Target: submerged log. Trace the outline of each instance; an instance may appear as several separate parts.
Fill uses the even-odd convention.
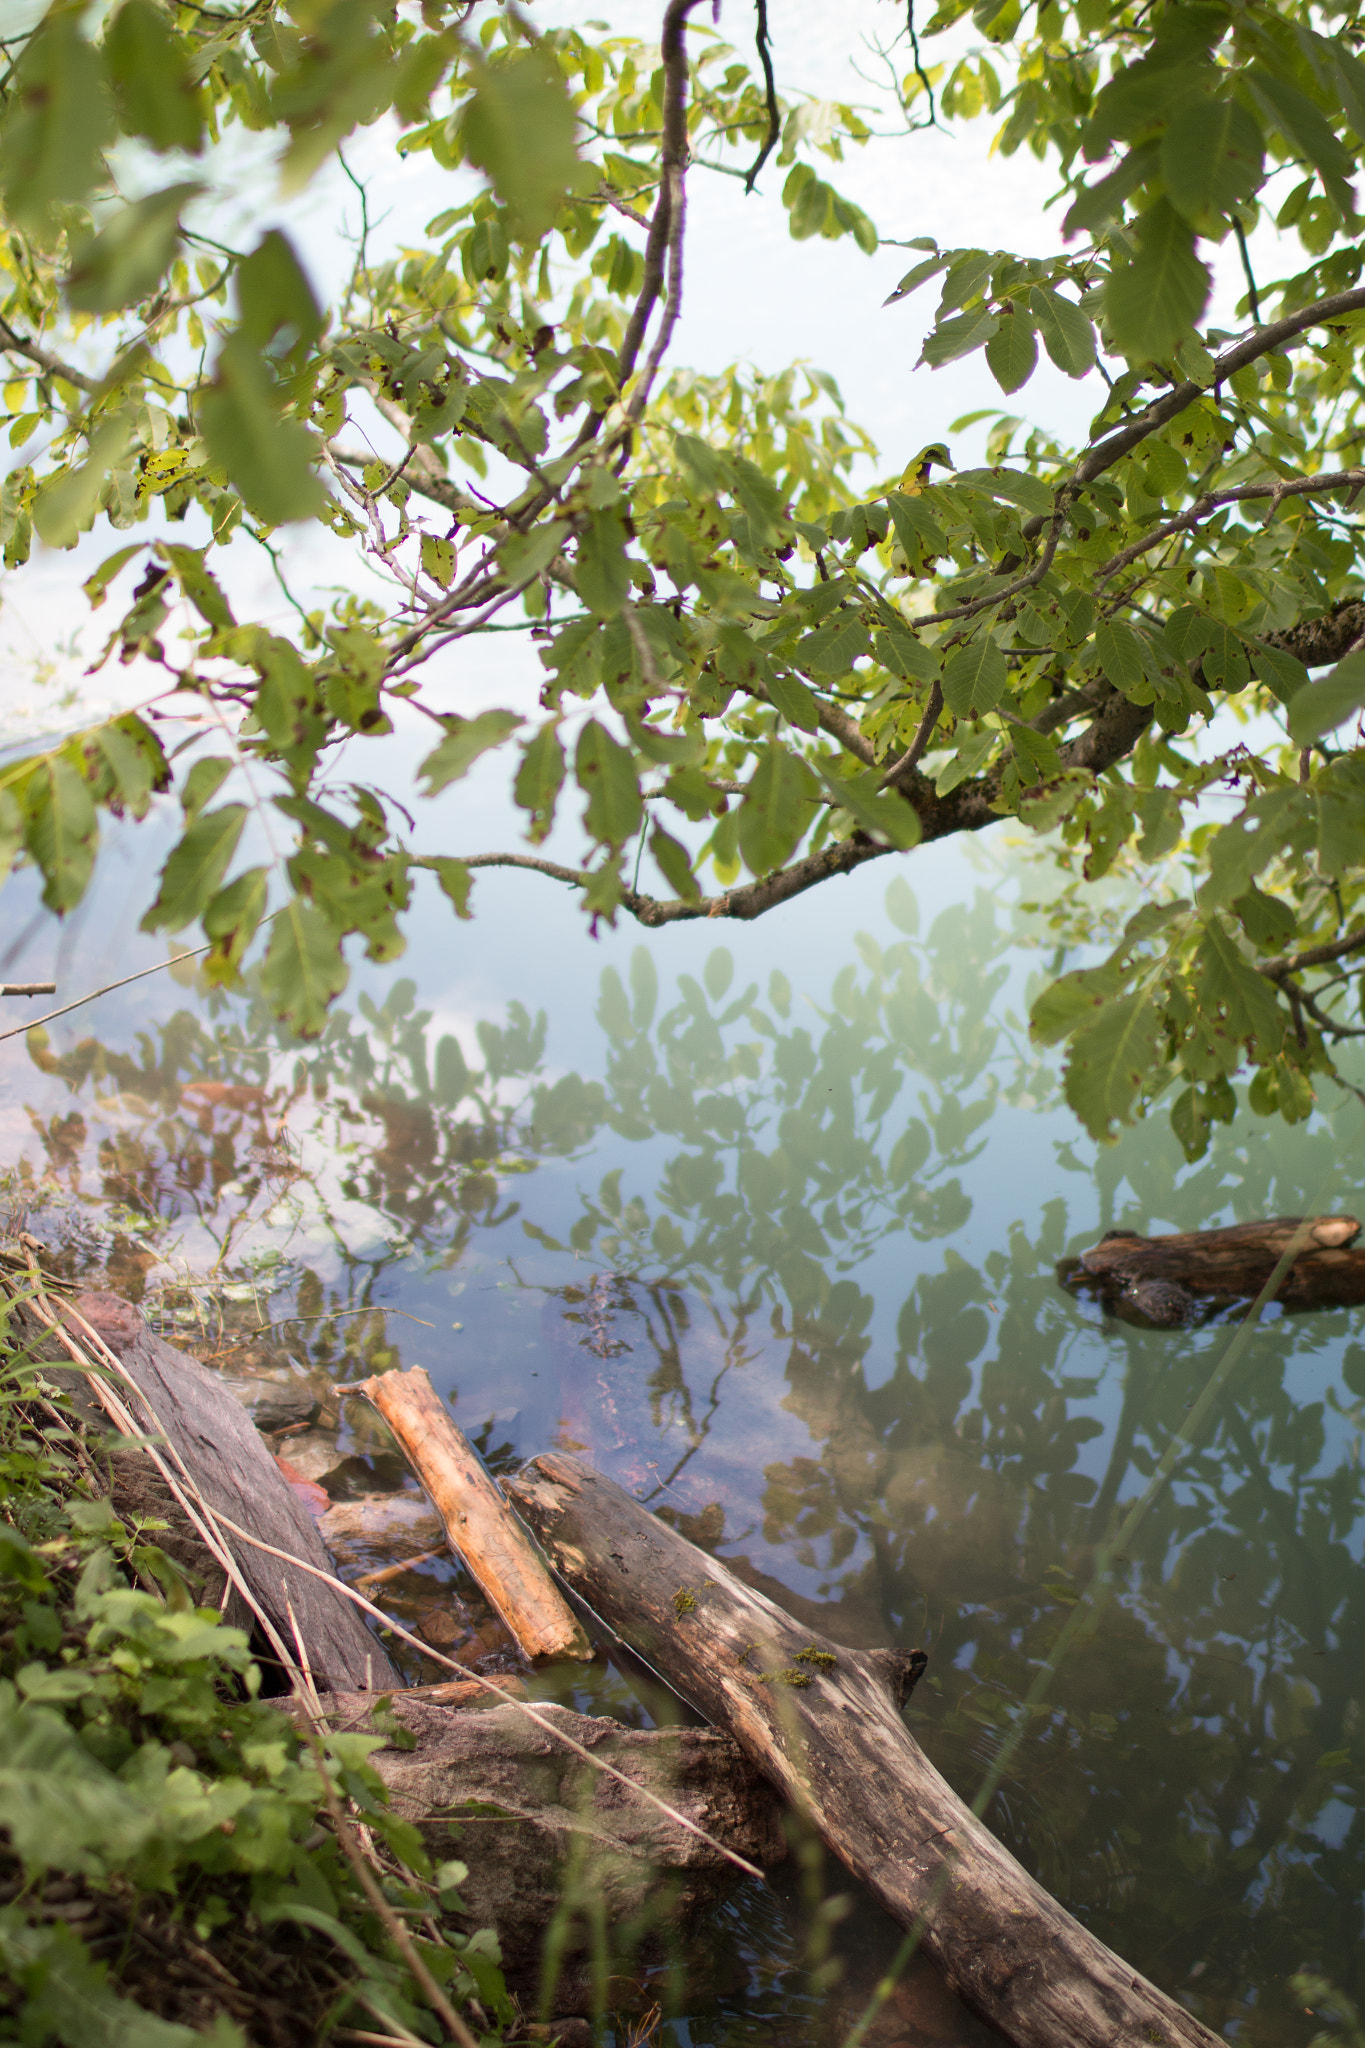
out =
[[[1109,1313],[1143,1325],[1174,1327],[1191,1324],[1228,1302],[1257,1296],[1298,1233],[1303,1233],[1303,1246],[1277,1289],[1276,1298],[1286,1311],[1300,1312],[1365,1303],[1365,1247],[1355,1245],[1361,1224],[1347,1215],[1310,1218],[1277,1217],[1204,1231],[1148,1237],[1129,1231],[1111,1231],[1081,1257],[1062,1260],[1057,1269],[1059,1283],[1070,1292],[1098,1298]]]
[[[451,1420],[424,1369],[393,1371],[365,1380],[354,1389],[370,1401],[387,1424],[440,1515],[451,1544],[528,1658],[563,1658],[589,1662],[593,1651],[531,1541],[464,1435]]]
[[[331,1561],[310,1514],[294,1494],[244,1408],[209,1370],[151,1333],[134,1307],[111,1293],[85,1293],[73,1305],[123,1365],[144,1398],[140,1425],[176,1450],[208,1504],[266,1541],[331,1575]],[[296,1620],[317,1684],[334,1687],[401,1686],[402,1678],[356,1608],[340,1589],[231,1537],[230,1548],[244,1579],[287,1645]],[[229,1603],[227,1616],[250,1630],[251,1616]],[[135,1410],[137,1397],[120,1381],[117,1388]],[[79,1322],[68,1319],[73,1338],[82,1341]]]
[[[730,1731],[751,1762],[807,1814],[829,1847],[903,1926],[923,1925],[923,1945],[962,2000],[1022,2048],[1218,2048],[1217,2037],[1097,1940],[1034,1881],[930,1764],[902,1721],[901,1708],[925,1661],[922,1652],[853,1651],[813,1634],[574,1457],[548,1453],[525,1466],[507,1488],[563,1577],[609,1626],[712,1722]]]
[[[456,1857],[469,1868],[458,1889],[471,1926],[495,1930],[510,1986],[534,2002],[549,1928],[563,1964],[554,2010],[573,2010],[590,1985],[581,1961],[607,1930],[613,1970],[670,1959],[676,1937],[732,1887],[738,1873],[714,1847],[557,1742],[514,1706],[451,1709],[426,1689],[398,1693],[378,1709],[373,1695],[346,1693],[322,1697],[322,1710],[338,1730],[374,1730],[393,1739],[368,1759],[388,1787],[392,1810],[419,1827],[434,1864]],[[765,1870],[786,1856],[780,1802],[727,1735],[710,1729],[634,1730],[541,1702],[536,1711],[587,1750],[673,1806],[709,1836]]]

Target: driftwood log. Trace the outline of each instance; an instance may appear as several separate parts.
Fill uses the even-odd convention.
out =
[[[459,1553],[478,1585],[529,1658],[590,1661],[593,1650],[531,1541],[464,1435],[453,1422],[423,1369],[406,1371],[393,1371],[362,1381],[354,1390],[371,1402],[391,1430],[403,1454],[441,1516],[451,1547]]]
[[[1277,1217],[1206,1231],[1149,1237],[1126,1231],[1110,1231],[1091,1249],[1058,1265],[1058,1280],[1069,1292],[1097,1297],[1109,1313],[1144,1326],[1176,1327],[1189,1324],[1226,1303],[1258,1295],[1298,1232],[1304,1233],[1304,1245],[1278,1287],[1276,1297],[1286,1311],[1300,1312],[1365,1303],[1365,1246],[1356,1246],[1361,1224],[1349,1216]]]
[[[1217,2037],[1102,1944],[1031,1879],[930,1764],[902,1721],[901,1708],[925,1661],[921,1653],[853,1651],[811,1633],[612,1484],[572,1457],[548,1453],[523,1468],[507,1489],[564,1578],[614,1632],[710,1721],[731,1732],[749,1760],[807,1815],[830,1848],[903,1926],[923,1925],[923,1944],[960,1998],[1021,2048],[1218,2048]]]
[[[322,1697],[321,1706],[334,1728],[384,1732],[396,1740],[369,1758],[388,1788],[392,1810],[419,1826],[434,1863],[457,1857],[469,1868],[458,1889],[471,1927],[494,1928],[510,1986],[535,2002],[547,1928],[560,1924],[561,1976],[553,1994],[555,2011],[586,2009],[592,1979],[584,1964],[604,1912],[613,1969],[673,1959],[692,1922],[733,1888],[739,1873],[717,1850],[563,1746],[512,1706],[453,1711],[423,1690],[396,1694],[378,1710],[373,1695],[344,1693]],[[786,1854],[779,1799],[724,1733],[688,1728],[639,1731],[541,1702],[536,1711],[584,1748],[673,1806],[712,1837],[762,1869],[774,1867]],[[629,2005],[631,1986],[617,1981],[612,1996]]]
[[[85,1293],[73,1305],[124,1366],[142,1395],[146,1433],[175,1447],[208,1504],[267,1542],[330,1574],[332,1562],[309,1513],[294,1494],[246,1411],[206,1368],[151,1333],[136,1308],[111,1293]],[[334,1688],[401,1687],[402,1678],[352,1602],[336,1587],[233,1538],[231,1548],[244,1579],[287,1645],[292,1639],[291,1606],[318,1684]],[[227,1616],[250,1630],[250,1613],[229,1601]],[[146,1456],[133,1454],[145,1471],[144,1492],[154,1476]],[[262,1663],[272,1662],[265,1645],[256,1645]],[[131,1408],[137,1398],[119,1382]],[[72,1335],[81,1341],[80,1324],[71,1321]]]

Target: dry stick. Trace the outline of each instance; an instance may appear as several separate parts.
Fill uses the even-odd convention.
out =
[[[0,1033],[0,1042],[26,1033],[67,1014],[89,1002],[140,979],[186,960],[194,959],[212,949],[208,944],[199,948],[181,953],[91,991],[77,999],[21,1026]]]
[[[494,1695],[501,1706],[510,1704],[595,1769],[614,1778],[750,1876],[763,1880],[763,1872],[673,1807],[592,1753],[524,1702],[513,1699],[490,1679],[442,1654],[397,1623],[355,1589],[332,1574],[260,1539],[206,1501],[172,1443],[167,1443],[185,1475],[186,1484],[216,1528],[226,1528],[261,1551],[327,1583],[427,1657]],[[202,1524],[153,1445],[146,1447],[215,1556],[228,1568],[277,1649],[286,1672],[296,1668],[269,1619],[254,1599],[229,1551],[203,1531]],[[155,1428],[167,1435],[152,1405],[123,1364],[74,1307],[68,1312],[89,1336],[106,1363],[137,1392]],[[78,1363],[90,1363],[53,1316],[48,1324]],[[136,1426],[120,1401],[126,1423],[112,1416],[129,1434],[136,1433]],[[105,1391],[96,1377],[95,1390],[103,1398]]]
[[[351,1583],[357,1587],[372,1587],[386,1584],[423,1563],[440,1559],[448,1559],[450,1554],[448,1544],[439,1548],[425,1551],[414,1556],[391,1565],[362,1575]]]

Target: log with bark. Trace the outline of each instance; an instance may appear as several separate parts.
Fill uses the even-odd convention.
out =
[[[1322,1216],[1313,1219],[1277,1217],[1203,1231],[1148,1237],[1129,1231],[1110,1231],[1092,1249],[1058,1264],[1058,1280],[1069,1292],[1097,1297],[1108,1313],[1142,1326],[1177,1327],[1193,1324],[1228,1303],[1256,1297],[1299,1233],[1304,1243],[1275,1292],[1284,1309],[1293,1313],[1365,1303],[1365,1247],[1354,1244],[1361,1227],[1351,1216]]]
[[[151,1333],[136,1308],[114,1294],[81,1293],[64,1319],[78,1348],[85,1346],[87,1323],[125,1368],[139,1392],[118,1381],[114,1385],[150,1438],[173,1446],[208,1504],[270,1544],[331,1575],[331,1559],[305,1506],[297,1499],[247,1412],[211,1371]],[[353,1603],[334,1585],[234,1539],[231,1549],[242,1576],[287,1645],[298,1626],[317,1684],[344,1688],[402,1686],[403,1679]],[[169,1521],[168,1542],[200,1560],[202,1575],[223,1577],[143,1452],[119,1453],[122,1501],[117,1483],[114,1507],[155,1506],[157,1518]],[[251,1631],[252,1616],[234,1592],[224,1605],[227,1618]],[[100,1379],[83,1374],[79,1383],[98,1397]],[[268,1646],[256,1644],[257,1655],[267,1668],[273,1663]]]
[[[922,1926],[924,1946],[962,1999],[1020,2048],[1216,2048],[1217,2037],[1095,1938],[1032,1879],[934,1769],[904,1725],[900,1710],[925,1661],[921,1652],[851,1651],[802,1627],[614,1485],[574,1458],[552,1453],[532,1461],[507,1487],[566,1582],[621,1639],[714,1724],[729,1731],[754,1765],[808,1816],[829,1847],[903,1926]]]
[[[465,1436],[452,1421],[425,1371],[419,1368],[373,1376],[353,1389],[374,1404],[440,1515],[450,1543],[528,1658],[590,1661],[593,1654],[585,1636],[530,1540]]]
[[[636,1730],[541,1702],[536,1712],[590,1752],[676,1808],[712,1840],[694,1834],[562,1745],[513,1706],[453,1709],[426,1689],[394,1694],[387,1702],[356,1692],[322,1696],[321,1708],[336,1729],[386,1733],[392,1741],[370,1755],[397,1813],[418,1826],[435,1865],[455,1857],[469,1868],[458,1889],[470,1928],[491,1927],[497,1935],[510,1988],[533,2003],[542,1995],[539,1975],[547,1928],[558,1925],[562,1973],[554,1991],[554,2011],[588,2010],[592,1993],[589,1958],[602,1913],[611,1932],[611,1965],[677,1965],[702,1914],[732,1890],[739,1873],[711,1843],[717,1841],[763,1870],[776,1866],[786,1854],[779,1799],[725,1733],[687,1728]],[[630,1982],[612,1986],[612,2003],[634,2004]]]

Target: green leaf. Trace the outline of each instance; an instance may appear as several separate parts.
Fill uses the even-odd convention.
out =
[[[105,799],[117,815],[126,812],[139,819],[146,815],[152,793],[166,788],[169,783],[169,768],[159,740],[149,726],[133,713],[95,728],[89,742],[106,766],[114,788]]]
[[[1278,998],[1270,982],[1244,959],[1232,937],[1216,919],[1208,922],[1195,957],[1195,998],[1212,1036],[1223,1043],[1224,1064],[1229,1074],[1238,1062],[1242,1047],[1254,1043],[1258,1059],[1272,1058],[1282,1042],[1284,1025]]]
[[[270,527],[317,516],[324,512],[328,499],[312,468],[316,443],[299,421],[281,418],[279,395],[260,353],[241,335],[229,340],[218,357],[214,382],[199,397],[199,415],[205,441],[249,508]]]
[[[231,609],[218,581],[206,566],[204,549],[162,541],[157,543],[157,552],[173,570],[182,590],[208,625],[216,629],[231,628],[235,623]]]
[[[480,755],[499,744],[525,722],[520,715],[501,710],[489,710],[467,719],[453,713],[446,722],[450,728],[445,738],[419,765],[417,775],[428,783],[425,795],[434,796],[455,780],[462,778]]]
[[[514,801],[531,814],[530,840],[534,845],[543,842],[553,824],[557,802],[566,771],[565,756],[556,721],[551,720],[541,726],[525,746],[514,784]]]
[[[1140,992],[1104,1003],[1094,1021],[1074,1033],[1065,1071],[1065,1096],[1092,1137],[1103,1140],[1111,1135],[1113,1126],[1127,1118],[1142,1087],[1158,1068],[1162,1036],[1160,1011],[1153,1000]]]
[[[90,878],[98,842],[96,813],[89,786],[73,765],[61,755],[39,762],[24,784],[25,846],[44,877],[42,900],[47,908],[62,915],[80,902]]]
[[[448,590],[454,578],[455,562],[455,548],[450,540],[425,533],[421,536],[420,557],[422,571],[443,588]]]
[[[158,896],[142,920],[141,929],[178,931],[199,918],[210,898],[219,889],[237,847],[248,812],[245,805],[233,803],[196,816],[168,858],[162,870]]]
[[[548,54],[533,50],[520,52],[494,68],[479,67],[477,88],[463,115],[462,138],[466,159],[484,171],[506,210],[514,235],[526,242],[536,241],[549,230],[564,196],[579,170],[575,142],[577,118],[562,75]]]
[[[245,954],[264,917],[268,898],[269,869],[259,867],[246,870],[212,896],[202,914],[203,931],[213,944],[201,967],[211,986],[229,986],[235,981]]]
[[[859,827],[878,843],[909,851],[918,842],[921,834],[920,822],[914,809],[898,794],[880,791],[881,772],[875,767],[850,776],[836,776],[818,759],[815,766],[833,802],[848,813]]]
[[[321,911],[294,896],[273,919],[269,944],[261,971],[261,990],[273,1013],[288,1024],[300,1038],[317,1038],[325,1027],[328,1004],[345,988],[348,977],[338,930]]]
[[[1161,145],[1161,169],[1170,203],[1191,222],[1198,224],[1205,216],[1223,216],[1236,200],[1252,196],[1261,183],[1264,155],[1260,129],[1251,115],[1235,101],[1227,98],[1189,103],[1173,113]]]
[[[125,0],[104,35],[105,64],[124,131],[141,137],[158,150],[199,151],[203,135],[202,109],[190,70],[188,44],[173,31],[165,13],[148,0]]]
[[[940,252],[926,258],[903,276],[893,291],[883,303],[888,306],[897,302],[912,293],[934,276],[946,268],[952,259],[951,252]]]
[[[1348,220],[1354,213],[1348,181],[1355,167],[1352,158],[1316,105],[1281,73],[1256,64],[1243,73],[1246,82],[1273,124],[1280,130],[1295,155],[1307,158],[1318,170],[1325,188]]]
[[[41,230],[55,204],[83,201],[102,174],[101,150],[112,126],[103,89],[99,56],[80,32],[81,7],[72,4],[54,6],[24,47],[9,85],[0,142],[0,185],[9,217],[22,228]]]
[[[585,811],[585,825],[595,841],[619,848],[639,831],[644,812],[634,760],[629,750],[619,744],[599,721],[593,718],[585,725],[578,740],[575,758],[576,780],[588,799]]]
[[[999,323],[999,316],[982,306],[938,324],[925,339],[920,362],[936,368],[960,358],[989,342],[996,333]]]
[[[789,673],[775,671],[767,679],[766,686],[769,698],[787,722],[799,730],[812,734],[820,729],[816,697],[799,678]]]
[[[284,233],[273,228],[237,267],[235,283],[241,337],[259,350],[282,336],[287,351],[317,339],[325,322],[307,277]]]
[[[846,674],[856,660],[870,653],[871,643],[865,623],[858,612],[839,612],[823,626],[803,638],[798,644],[793,658],[812,674],[835,676]]]
[[[146,546],[146,542],[137,542],[120,549],[102,563],[82,585],[93,610],[102,604],[107,594],[108,587],[116,578],[126,564]]]
[[[613,511],[605,510],[589,514],[580,537],[575,561],[574,582],[580,598],[599,617],[611,618],[619,614],[630,590],[630,575],[626,552],[626,532],[619,515]]]
[[[32,510],[33,525],[48,546],[68,548],[92,525],[111,471],[126,453],[131,435],[130,421],[121,413],[98,428],[91,441],[85,464],[61,472],[43,484],[35,497]]]
[[[1002,391],[1008,395],[1021,388],[1032,375],[1037,363],[1038,349],[1032,321],[1019,310],[1006,307],[1002,312],[997,330],[987,343],[985,352],[988,367]]]
[[[1095,364],[1095,341],[1092,323],[1079,306],[1048,288],[1036,285],[1030,292],[1029,304],[1050,360],[1067,375],[1074,378],[1083,377]]]
[[[959,750],[938,772],[935,782],[936,793],[940,796],[947,795],[962,782],[978,772],[999,739],[999,734],[991,729],[971,736]]]
[[[692,901],[700,898],[701,890],[692,869],[690,857],[685,847],[668,833],[661,825],[656,824],[651,831],[649,843],[651,853],[665,879],[683,900]]]
[[[1007,665],[1001,648],[989,632],[982,632],[950,657],[943,672],[942,687],[945,704],[955,717],[979,717],[994,710],[1004,695],[1008,679]]]
[[[768,874],[784,865],[813,822],[813,804],[820,786],[801,757],[777,741],[772,741],[761,751],[738,812],[738,845],[745,863],[756,877]]]
[[[457,916],[467,921],[472,914],[468,906],[474,880],[465,862],[450,857],[436,856],[424,863],[437,877],[439,887],[454,906]]]
[[[1287,722],[1290,736],[1301,747],[1340,726],[1365,705],[1365,648],[1347,654],[1329,674],[1300,688],[1293,696],[1289,706]]]
[[[136,304],[157,289],[178,247],[180,214],[188,199],[204,188],[196,182],[182,182],[121,209],[97,235],[80,240],[75,246],[67,288],[69,302],[77,311],[107,313]]]
[[[1142,215],[1137,226],[1137,252],[1131,260],[1116,267],[1106,284],[1104,298],[1107,320],[1117,349],[1137,361],[1168,359],[1203,312],[1210,288],[1210,273],[1194,252],[1194,232],[1164,197]]]
[[[1105,622],[1097,629],[1094,642],[1095,656],[1104,675],[1117,689],[1126,694],[1144,681],[1145,668],[1143,648],[1132,629],[1120,621],[1111,620]]]

